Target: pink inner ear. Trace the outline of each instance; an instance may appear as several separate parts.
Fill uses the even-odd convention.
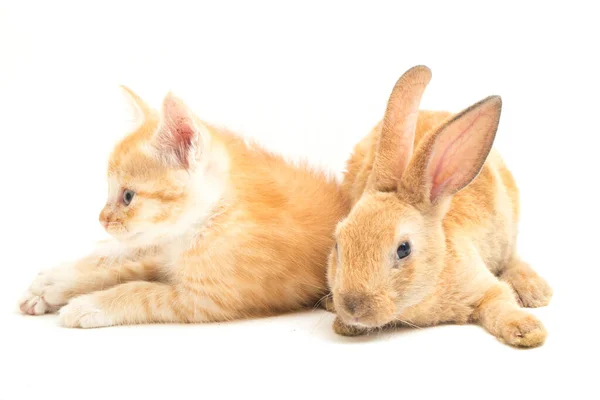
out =
[[[194,128],[187,121],[181,120],[171,133],[172,135],[172,146],[176,157],[185,167],[189,167],[189,153],[192,147],[195,134]]]
[[[447,187],[452,185],[453,178],[457,178],[456,175],[460,175],[461,164],[466,167],[470,162],[461,158],[466,157],[473,151],[473,142],[469,143],[467,134],[479,117],[478,115],[465,127],[460,125],[454,133],[439,137],[436,144],[436,150],[439,148],[443,151],[435,151],[430,161],[430,166],[435,166],[432,176],[432,186],[430,198],[433,201]],[[463,125],[460,120],[454,124]]]
[[[170,94],[165,99],[163,105],[163,125],[160,130],[160,139],[163,150],[170,151],[181,165],[187,168],[189,164],[190,153],[192,149],[197,135],[197,131],[193,121],[185,105]]]
[[[491,148],[497,127],[501,106],[500,98],[490,97],[470,108],[458,116],[446,126],[439,133],[434,146],[427,169],[431,184],[430,198],[431,202],[435,202],[439,196],[452,195],[466,186],[477,176]]]

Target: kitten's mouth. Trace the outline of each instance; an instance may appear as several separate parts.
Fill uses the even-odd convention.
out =
[[[133,232],[129,233],[129,231],[127,234],[122,236],[122,240],[127,241],[131,241],[137,239],[141,237],[143,233],[141,232]]]
[[[107,232],[112,235],[123,235],[129,232],[127,228],[120,222],[119,222],[109,221],[111,222],[102,223],[102,224]]]
[[[109,225],[106,230],[109,234],[119,241],[129,241],[137,238],[142,235],[142,232],[133,232],[129,231],[126,227],[121,224],[115,225]]]

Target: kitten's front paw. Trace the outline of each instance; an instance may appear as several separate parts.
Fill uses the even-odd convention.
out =
[[[32,315],[41,315],[47,313],[52,313],[56,311],[59,307],[48,303],[43,295],[37,295],[27,291],[23,296],[19,302],[19,307],[22,313]]]
[[[541,322],[531,314],[522,312],[516,312],[505,321],[501,331],[502,335],[501,339],[512,346],[523,347],[536,347],[541,345],[544,343],[547,336],[547,332]]]
[[[63,326],[73,328],[93,328],[114,325],[111,319],[97,303],[95,296],[91,294],[77,297],[73,299],[65,306],[60,310],[59,314],[60,322]]]
[[[34,280],[19,302],[19,309],[25,314],[34,315],[38,315],[55,312],[68,301],[67,296],[68,290],[75,274],[69,266],[66,266],[40,272]]]

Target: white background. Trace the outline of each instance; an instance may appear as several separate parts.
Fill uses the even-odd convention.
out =
[[[0,399],[61,398],[65,399],[170,398],[219,398],[234,394],[254,398],[443,398],[520,398],[570,394],[572,398],[598,398],[598,332],[594,327],[598,314],[598,157],[599,64],[597,56],[600,34],[592,4],[569,1],[564,5],[494,2],[432,4],[416,0],[408,4],[367,2],[361,7],[349,3],[260,3],[196,2],[187,6],[96,2],[62,3],[1,2],[0,9],[0,127],[2,270],[0,281]],[[38,271],[87,251],[104,234],[96,219],[105,197],[105,164],[112,145],[127,132],[130,122],[117,84],[127,84],[155,106],[169,89],[184,98],[200,117],[257,138],[269,148],[293,158],[302,157],[339,173],[353,145],[381,118],[389,92],[399,75],[414,64],[428,64],[434,74],[423,100],[423,108],[459,110],[488,95],[501,94],[505,103],[496,144],[514,173],[522,191],[521,255],[552,283],[555,293],[551,306],[534,311],[550,331],[547,343],[539,349],[520,351],[505,346],[477,326],[450,326],[392,332],[369,338],[345,339],[332,334],[332,314],[316,311],[252,321],[190,326],[139,326],[74,331],[59,327],[55,316],[35,317],[18,315],[16,301]]]

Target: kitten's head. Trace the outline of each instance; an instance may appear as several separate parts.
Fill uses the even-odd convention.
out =
[[[118,144],[111,155],[108,168],[108,196],[106,204],[100,214],[100,222],[110,234],[120,241],[129,243],[148,244],[157,239],[182,233],[194,224],[201,224],[209,216],[223,194],[224,188],[223,184],[227,166],[226,155],[215,146],[210,129],[195,116],[181,100],[169,93],[165,98],[160,112],[153,110],[129,89],[124,88],[141,122],[136,130]]]

